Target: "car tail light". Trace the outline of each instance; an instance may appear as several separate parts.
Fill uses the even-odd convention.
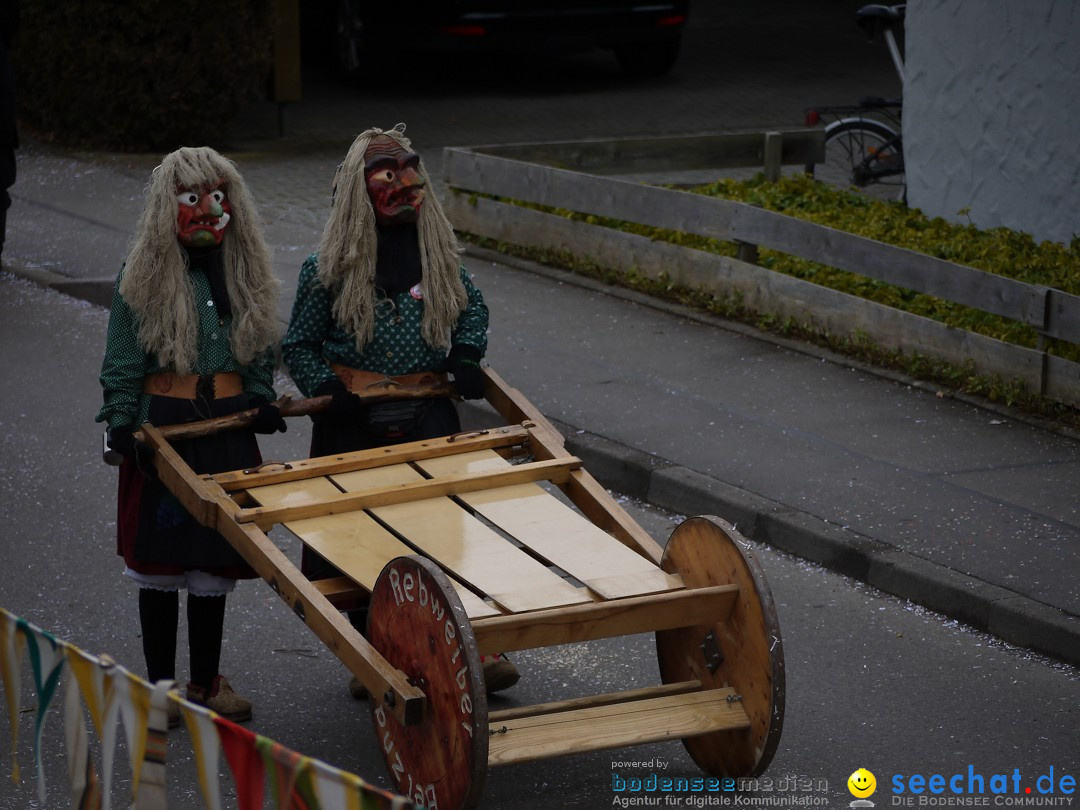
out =
[[[670,15],[661,18],[657,21],[657,25],[661,27],[666,27],[684,25],[687,19],[686,15]]]

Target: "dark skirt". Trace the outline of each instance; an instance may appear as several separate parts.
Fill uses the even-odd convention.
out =
[[[410,441],[416,441],[450,435],[460,431],[460,419],[453,401],[448,398],[437,398],[423,401],[424,408],[415,428],[407,435],[393,441],[381,440],[372,436],[367,426],[367,409],[356,415],[344,415],[322,414],[314,416],[310,454],[312,458],[367,449]],[[303,574],[313,580],[341,576],[340,571],[313,552],[305,545],[302,550],[301,569]]]
[[[118,504],[118,552],[132,570],[145,574],[175,574],[187,570],[200,570],[228,578],[253,578],[257,575],[221,534],[198,523],[155,476],[146,477],[132,460],[125,459],[120,469]],[[249,430],[234,430],[206,437],[172,442],[172,447],[196,474],[211,474],[256,466],[261,460],[255,434]],[[155,425],[179,424],[233,413],[247,408],[248,396],[239,395],[207,402],[155,396],[151,398],[148,420]]]

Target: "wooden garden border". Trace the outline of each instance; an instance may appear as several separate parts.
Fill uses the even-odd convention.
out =
[[[536,163],[598,175],[624,175],[630,173],[667,172],[674,167],[681,171],[760,167],[768,179],[778,179],[781,165],[797,165],[809,169],[824,160],[824,129],[798,129],[783,131],[726,133],[714,135],[699,135],[486,145],[471,147],[471,151],[532,163]]]
[[[701,168],[702,155],[712,154],[700,135],[691,140],[658,138],[623,141],[549,144],[444,149],[443,172],[450,190],[446,211],[457,229],[503,242],[541,249],[565,250],[616,271],[637,273],[656,280],[662,273],[678,284],[722,295],[739,293],[748,307],[848,336],[864,334],[885,347],[917,352],[960,364],[971,361],[979,372],[1023,381],[1029,388],[1061,402],[1080,407],[1080,363],[973,333],[762,268],[753,263],[757,247],[773,249],[1032,325],[1041,335],[1080,344],[1080,296],[999,276],[738,202],[552,167],[503,156],[541,155],[545,160],[610,171],[620,155],[630,155],[622,169],[628,174],[649,163],[647,148],[661,152],[670,171],[689,167],[679,164],[679,143],[695,145],[688,151],[692,167]],[[475,192],[740,243],[740,259],[724,257],[480,197]],[[788,162],[802,164],[806,155],[789,152]]]

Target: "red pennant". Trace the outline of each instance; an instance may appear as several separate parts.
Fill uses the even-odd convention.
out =
[[[213,720],[218,732],[222,749],[236,785],[238,810],[262,810],[264,794],[264,765],[256,744],[256,734],[220,716],[214,715]]]

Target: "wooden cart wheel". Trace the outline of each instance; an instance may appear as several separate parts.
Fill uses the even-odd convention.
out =
[[[698,679],[704,688],[732,687],[739,696],[751,723],[749,730],[712,732],[682,740],[697,766],[716,777],[746,777],[763,773],[775,753],[782,730],[785,693],[783,646],[772,596],[760,565],[744,538],[729,524],[713,515],[686,519],[672,532],[661,563],[664,572],[680,575],[688,588],[736,583],[740,590],[730,616],[718,619],[714,624],[656,632],[659,668],[664,684]]]
[[[454,810],[474,807],[481,795],[488,765],[488,710],[482,670],[472,629],[458,596],[444,573],[427,558],[413,556],[393,558],[382,570],[372,591],[368,615],[366,637],[390,664],[402,671],[426,696],[425,717],[418,725],[402,726],[376,696],[372,696],[372,715],[383,756],[397,791],[422,805]]]

